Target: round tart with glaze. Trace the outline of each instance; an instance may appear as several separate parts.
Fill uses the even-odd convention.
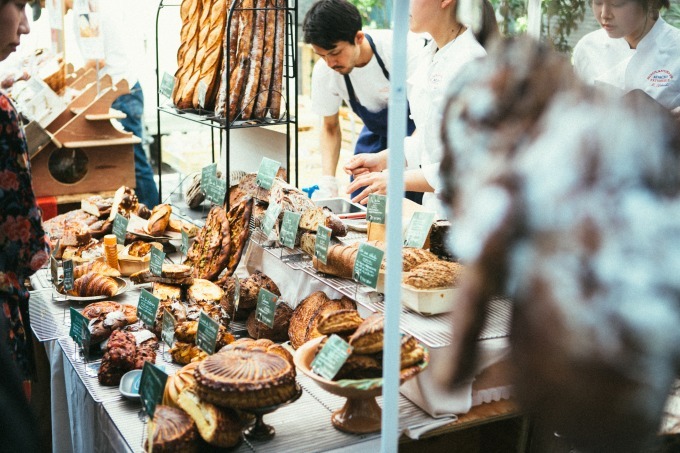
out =
[[[244,409],[250,409],[277,405],[287,401],[296,394],[295,373],[294,367],[281,356],[261,351],[236,349],[222,352],[209,357],[199,364],[195,372],[197,394],[204,400],[220,406]]]

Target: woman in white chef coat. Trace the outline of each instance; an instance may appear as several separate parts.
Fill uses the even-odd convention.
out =
[[[412,116],[416,126],[416,134],[405,139],[405,154],[407,165],[405,176],[405,186],[407,191],[425,192],[422,204],[430,211],[442,213],[436,194],[441,187],[438,173],[442,152],[440,134],[443,109],[444,94],[450,82],[467,62],[486,55],[486,51],[480,43],[499,33],[492,6],[484,0],[484,17],[478,40],[472,30],[459,20],[456,14],[456,0],[411,0],[410,30],[417,33],[429,33],[433,39],[421,50],[417,69],[407,81],[408,98]],[[367,187],[352,200],[366,204],[370,193],[386,194],[387,181],[387,155],[389,149],[375,154],[354,156],[345,166],[345,171],[355,177],[354,182],[347,187],[348,194],[361,187]]]
[[[668,24],[659,15],[660,8],[669,8],[669,0],[592,0],[592,9],[595,17],[602,28],[584,36],[574,48],[573,61],[576,73],[586,82],[597,86],[614,87],[624,93],[637,89],[642,90],[674,113],[676,118],[680,119],[680,30]]]

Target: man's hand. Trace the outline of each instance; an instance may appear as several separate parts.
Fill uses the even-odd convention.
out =
[[[363,205],[367,205],[368,201],[368,196],[371,194],[380,194],[385,195],[387,190],[388,172],[370,172],[356,176],[353,182],[348,186],[347,193],[351,193],[363,187],[365,189],[350,201],[360,203]]]
[[[355,176],[373,172],[379,172],[387,168],[387,150],[376,153],[365,153],[354,155],[343,168],[347,174]]]

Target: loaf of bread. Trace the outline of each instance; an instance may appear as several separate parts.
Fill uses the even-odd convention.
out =
[[[347,278],[351,279],[353,275],[353,270],[358,250],[358,243],[350,245],[332,245],[328,247],[327,262],[328,263],[324,264],[314,256],[313,261],[313,267],[319,272],[343,278]]]
[[[352,309],[356,310],[356,303],[350,299],[344,296],[340,299],[330,299],[323,291],[318,291],[313,293],[298,304],[291,317],[288,333],[292,347],[296,349],[306,342],[321,335],[318,331],[317,326],[320,319],[327,313],[338,310],[347,309]]]
[[[207,110],[214,110],[216,93],[219,87],[219,82],[218,77],[224,53],[223,45],[228,4],[227,0],[212,0],[209,4],[209,9],[208,22],[201,24],[202,31],[207,30],[205,37],[199,44],[201,47],[197,53],[197,59],[194,70],[198,75],[192,102],[193,108],[201,108],[199,97],[200,90],[198,88],[199,84],[205,84],[206,88],[205,98],[203,108]],[[201,52],[204,48],[205,52]]]
[[[153,208],[153,209],[147,223],[147,232],[152,236],[159,236],[165,231],[169,223],[172,212],[172,207],[167,204],[159,204]]]
[[[217,206],[213,206],[208,215],[204,227],[200,229],[194,242],[187,253],[187,262],[193,266],[193,277],[210,280],[214,280],[229,264],[231,249],[231,239],[230,226],[226,211],[221,207]]]
[[[274,54],[274,59],[272,71],[272,80],[269,93],[269,106],[272,118],[279,119],[281,115],[281,105],[283,85],[283,75],[285,60],[284,62],[286,51],[285,47],[286,19],[286,12],[287,2],[284,0],[274,0],[277,6],[276,27]]]
[[[250,55],[253,43],[252,39],[253,35],[254,11],[253,12],[254,0],[242,0],[241,5],[242,10],[239,15],[238,42],[238,46],[235,63],[231,69],[229,88],[228,115],[229,122],[234,121],[240,113],[241,101],[243,94],[244,84],[250,68]]]
[[[331,210],[325,207],[314,207],[316,208],[309,209],[302,214],[299,225],[299,228],[308,231],[316,232],[319,226],[323,226],[329,228],[333,237],[344,237],[347,233],[347,227]]]
[[[278,14],[275,9],[271,8],[266,11],[264,43],[261,66],[258,92],[255,104],[254,118],[265,118],[269,112],[267,106],[267,102],[269,98],[269,91],[271,82],[273,66],[275,38],[277,27],[276,19]],[[275,5],[275,1],[269,1],[269,7]]]
[[[86,274],[91,272],[99,274],[110,277],[119,277],[122,275],[118,269],[113,268],[106,263],[102,261],[91,261],[74,267],[73,272],[73,278],[78,279]]]
[[[255,106],[256,97],[259,87],[262,58],[264,48],[266,11],[263,8],[267,7],[268,0],[255,0],[255,7],[254,16],[255,14],[253,33],[253,41],[250,53],[250,65],[241,104],[241,118],[245,120],[250,119]]]
[[[293,310],[287,303],[279,303],[276,307],[274,318],[274,326],[271,328],[256,319],[256,311],[252,311],[247,319],[246,326],[249,334],[252,338],[259,339],[267,339],[279,342],[284,342],[288,340],[288,335],[289,325]]]
[[[79,278],[75,279],[72,294],[79,297],[104,296],[113,297],[118,291],[119,287],[117,283],[113,278],[96,273],[90,272]]]
[[[423,263],[413,268],[403,276],[403,283],[417,289],[429,289],[448,288],[457,286],[461,278],[465,266],[458,263],[438,260]]]

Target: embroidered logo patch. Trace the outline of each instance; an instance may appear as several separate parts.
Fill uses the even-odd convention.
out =
[[[650,82],[652,87],[666,87],[670,85],[673,79],[673,74],[669,71],[665,69],[660,69],[654,71],[647,76],[647,80]]]

